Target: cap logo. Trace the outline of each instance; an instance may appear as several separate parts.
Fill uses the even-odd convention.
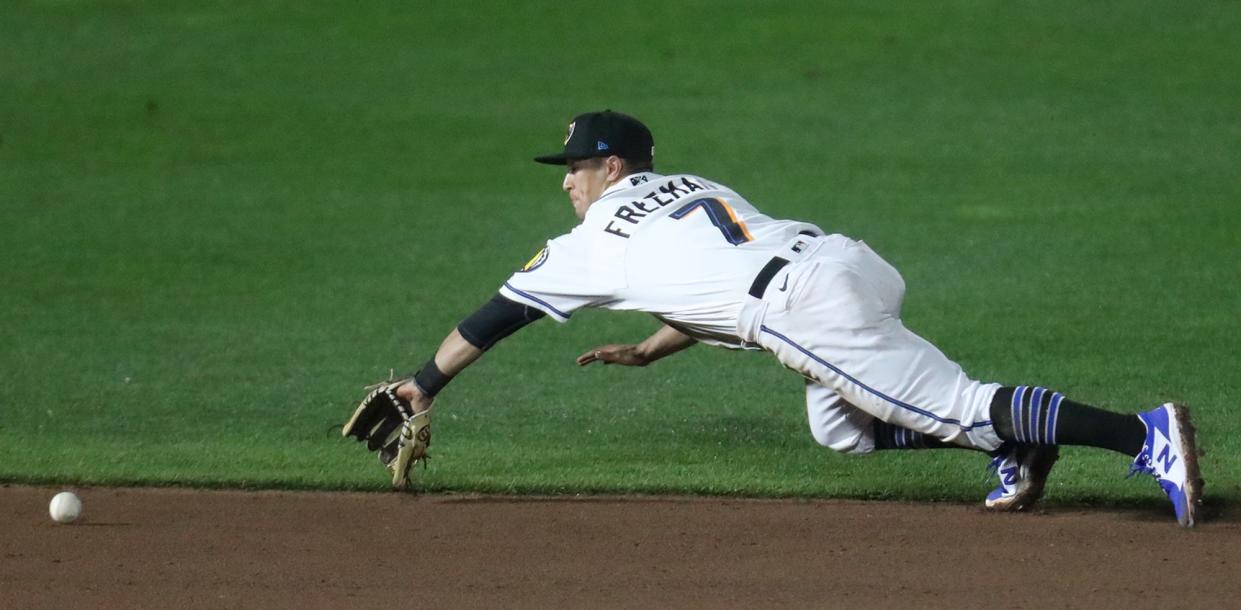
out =
[[[609,145],[600,139],[597,143],[597,151],[604,151],[609,149]]]
[[[571,138],[574,132],[575,128],[575,121],[569,124],[567,130],[563,144],[566,145]]]

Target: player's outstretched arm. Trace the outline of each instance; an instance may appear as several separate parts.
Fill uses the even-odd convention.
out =
[[[451,378],[466,368],[483,355],[484,351],[468,342],[461,334],[459,330],[454,329],[441,343],[433,359],[435,367],[447,378]],[[420,412],[430,408],[434,398],[425,394],[414,381],[410,380],[398,387],[397,395],[409,401],[414,408],[414,412]]]
[[[694,339],[670,326],[665,325],[640,344],[613,344],[596,347],[578,357],[576,361],[579,366],[584,366],[597,361],[606,364],[619,364],[627,366],[643,366],[684,349],[696,343]]]
[[[464,320],[442,341],[434,357],[409,381],[401,385],[396,391],[397,395],[409,401],[417,413],[430,408],[435,395],[455,376],[475,361],[498,342],[530,323],[545,317],[543,312],[496,294],[493,298]]]
[[[409,472],[414,465],[429,458],[428,451],[431,441],[431,407],[436,395],[458,374],[479,358],[493,345],[526,325],[546,315],[541,311],[497,295],[456,327],[441,343],[434,356],[412,377],[403,381],[389,381],[377,385],[355,410],[353,416],[342,427],[342,435],[365,443],[369,451],[378,451],[381,461],[391,473],[393,486],[398,489],[409,487]]]

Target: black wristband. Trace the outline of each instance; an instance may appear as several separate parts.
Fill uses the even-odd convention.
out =
[[[452,380],[453,376],[447,375],[440,370],[436,364],[433,357],[412,377],[414,383],[425,396],[432,398]]]

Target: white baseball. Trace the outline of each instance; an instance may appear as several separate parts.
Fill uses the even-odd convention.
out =
[[[70,523],[78,519],[82,511],[82,502],[74,493],[67,491],[56,494],[51,501],[49,508],[50,515],[53,520],[59,523]]]

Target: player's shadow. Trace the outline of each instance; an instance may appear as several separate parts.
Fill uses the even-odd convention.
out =
[[[1050,514],[1060,510],[1104,511],[1112,513],[1122,520],[1139,522],[1164,523],[1170,519],[1175,520],[1175,516],[1171,506],[1164,497],[1127,502],[1123,505],[1105,502],[1085,504],[1065,504],[1057,506],[1053,503],[1043,509]],[[1237,510],[1236,504],[1224,498],[1213,498],[1208,495],[1199,506],[1197,517],[1197,525],[1225,524],[1241,524],[1241,511]]]

